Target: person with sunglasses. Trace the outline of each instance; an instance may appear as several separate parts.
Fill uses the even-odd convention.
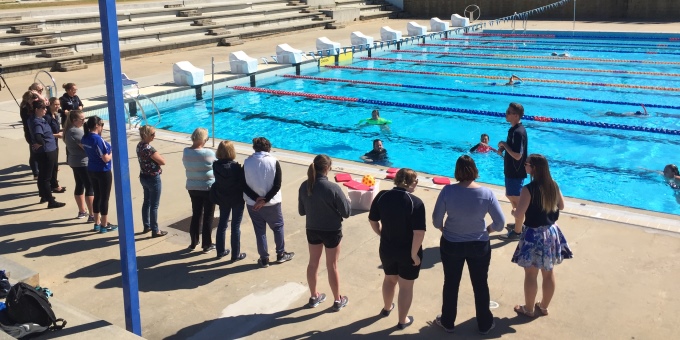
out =
[[[104,127],[104,123],[99,116],[92,116],[87,119],[85,134],[81,140],[81,143],[88,157],[88,175],[93,187],[94,197],[93,202],[94,224],[93,232],[105,233],[118,230],[118,226],[110,223],[108,220],[109,199],[113,180],[111,169],[112,151],[111,145],[101,137]]]
[[[64,127],[63,136],[67,151],[67,164],[71,167],[75,181],[74,198],[77,204],[78,212],[76,218],[81,219],[88,217],[87,223],[94,223],[93,209],[94,191],[87,172],[88,158],[86,153],[81,143],[84,133],[83,127],[85,122],[84,113],[78,109],[71,111]]]
[[[162,170],[161,166],[166,164],[162,155],[150,144],[155,138],[155,127],[144,124],[139,130],[141,140],[136,147],[136,151],[140,167],[140,182],[143,188],[144,197],[142,208],[143,233],[152,232],[152,238],[167,236],[167,231],[161,231],[158,227],[158,207],[160,202],[161,192],[161,176]]]
[[[393,189],[380,191],[373,200],[368,217],[372,229],[380,237],[379,254],[385,276],[382,288],[384,304],[380,314],[385,317],[389,316],[394,307],[393,301],[397,284],[399,288],[397,305],[398,311],[398,320],[397,329],[401,330],[411,325],[415,319],[408,314],[412,302],[414,282],[419,276],[423,255],[422,244],[426,228],[426,216],[425,207],[421,199],[412,194],[418,184],[417,173],[411,169],[402,168],[397,173],[394,179],[395,186]]]

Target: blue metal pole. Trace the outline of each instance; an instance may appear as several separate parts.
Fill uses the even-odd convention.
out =
[[[100,18],[103,46],[107,99],[113,149],[113,168],[117,214],[119,225],[119,241],[122,275],[126,329],[131,332],[141,336],[141,326],[136,256],[131,200],[130,179],[123,93],[122,77],[116,9],[115,0],[99,0]]]

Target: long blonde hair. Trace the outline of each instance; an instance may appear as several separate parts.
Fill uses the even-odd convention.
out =
[[[543,156],[539,154],[532,154],[528,156],[527,161],[532,168],[531,177],[532,181],[537,183],[538,188],[541,194],[541,206],[543,211],[550,212],[554,212],[558,210],[559,194],[559,188],[556,182],[552,179],[547,159]]]
[[[308,175],[307,186],[307,195],[311,196],[313,191],[314,185],[316,180],[317,172],[324,172],[331,168],[332,160],[328,156],[324,154],[320,154],[315,157],[312,164],[310,164],[307,174]]]

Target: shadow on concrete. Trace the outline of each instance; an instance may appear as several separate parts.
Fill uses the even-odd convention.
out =
[[[242,338],[283,325],[305,322],[325,313],[331,312],[331,306],[325,309],[321,309],[313,313],[294,317],[285,317],[302,310],[306,310],[307,306],[302,306],[270,314],[254,314],[225,317],[190,326],[180,330],[174,335],[164,338],[167,340],[173,340],[188,339],[195,335],[201,339],[231,339]]]
[[[5,254],[17,252],[26,251],[33,247],[37,247],[48,244],[51,244],[66,240],[70,240],[87,235],[88,231],[69,233],[62,234],[48,235],[24,239],[16,238],[8,238],[0,241],[0,254]],[[22,233],[38,231],[51,228],[63,227],[70,226],[70,224],[62,224],[62,222],[73,221],[73,219],[63,219],[44,222],[34,222],[0,225],[0,237],[11,237]],[[79,251],[85,251],[93,248],[79,249]],[[64,255],[63,254],[52,254],[55,256]],[[30,257],[37,257],[41,255],[32,256],[26,255]],[[83,228],[87,228],[85,225]]]
[[[492,250],[495,249],[509,245],[514,248],[515,248],[518,241],[516,240],[507,240],[500,238],[500,235],[496,235],[488,237],[491,240],[495,240],[499,241],[499,242],[491,244],[491,246],[490,246]]]
[[[98,320],[84,324],[73,326],[69,326],[57,331],[50,331],[42,333],[36,337],[31,337],[31,339],[55,339],[69,336],[105,327],[113,325],[108,322],[102,320]]]
[[[423,249],[423,259],[421,265],[421,269],[428,269],[433,268],[436,264],[441,262],[440,246],[435,246],[437,247],[432,247]]]
[[[107,236],[101,235],[93,239],[81,239],[95,233],[90,230],[89,225],[83,227],[88,230],[57,235],[50,235],[31,239],[26,241],[35,241],[44,244],[52,244],[39,251],[23,255],[28,258],[37,258],[45,256],[50,256],[55,257],[89,251],[95,249],[105,248],[110,246],[119,244],[118,233],[107,233]],[[59,242],[65,240],[70,242]]]
[[[189,252],[185,249],[177,251],[137,257],[139,291],[168,291],[186,289],[192,289],[206,285],[223,277],[260,268],[256,263],[243,261],[232,263],[226,259],[219,260],[213,255],[206,255],[199,251]],[[96,289],[122,288],[122,280],[120,274],[120,264],[118,260],[105,260],[80,269],[64,277],[71,279],[83,277],[101,277],[115,275],[117,276],[103,281],[96,285]],[[186,261],[201,256],[198,260],[192,262]],[[111,241],[117,242],[117,238]],[[182,262],[174,262],[178,260]]]
[[[191,216],[188,217],[183,219],[169,225],[167,227],[182,231],[189,233],[190,229]],[[213,218],[212,229],[216,229],[219,221],[219,217]],[[219,207],[216,206],[216,211],[219,211]],[[200,223],[201,229],[202,227],[202,218]]]

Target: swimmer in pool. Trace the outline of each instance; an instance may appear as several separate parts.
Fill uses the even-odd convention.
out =
[[[366,125],[383,125],[390,124],[392,120],[388,120],[380,117],[380,115],[379,110],[376,109],[372,111],[372,115],[371,118],[364,119],[360,121],[359,120],[359,124]]]
[[[388,162],[387,159],[388,159],[387,150],[383,147],[383,143],[381,139],[377,139],[373,141],[373,149],[359,158],[367,163],[378,164],[383,164]]]
[[[517,76],[513,74],[509,79],[507,83],[501,83],[495,82],[487,83],[488,85],[499,86],[512,86],[522,84],[522,79]]]
[[[664,167],[663,174],[664,178],[671,188],[672,188],[676,190],[680,190],[680,172],[677,166],[673,164],[669,164]]]
[[[561,53],[553,52],[552,51],[551,56],[556,56],[563,57],[567,58],[571,56],[570,55],[568,52]]]
[[[493,151],[493,152],[497,152],[497,150],[492,147],[488,145],[489,140],[489,136],[486,134],[482,134],[480,138],[480,143],[477,144],[470,149],[469,152],[474,152],[485,153]]]
[[[648,116],[647,110],[646,109],[644,105],[641,105],[644,111],[626,112],[621,113],[610,111],[605,112],[606,117],[607,116],[621,117],[634,116]]]

